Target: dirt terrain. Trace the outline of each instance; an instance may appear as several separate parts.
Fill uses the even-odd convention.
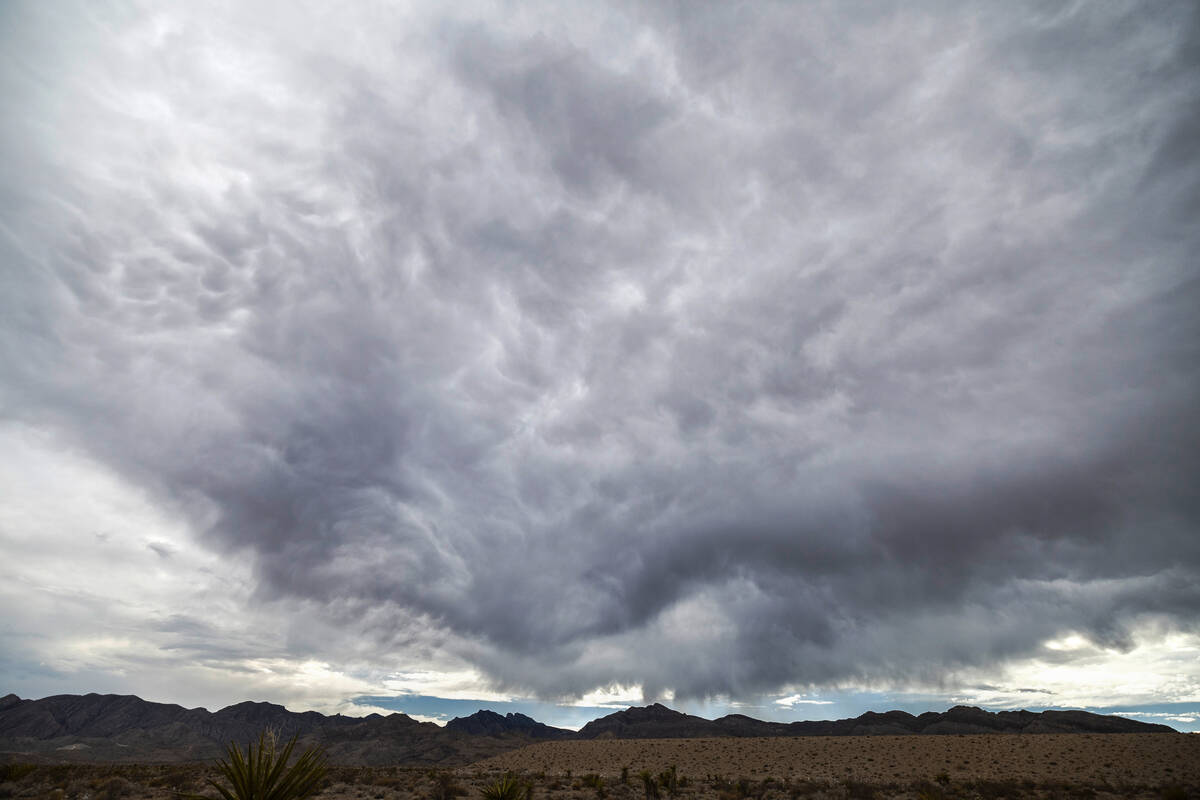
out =
[[[673,763],[681,774],[697,778],[712,775],[730,777],[833,780],[848,778],[869,782],[908,781],[931,778],[943,772],[953,779],[1030,779],[1036,781],[1166,783],[1177,781],[1200,785],[1200,734],[1050,734],[1025,736],[1007,735],[826,737],[563,742],[540,743],[477,762],[476,768],[497,770],[596,773],[606,776],[618,775],[624,766],[634,773],[647,769],[656,772]]]
[[[481,800],[484,790],[507,773],[515,774],[529,793],[520,800],[798,800],[802,798],[909,798],[913,800],[943,800],[947,798],[1133,798],[1173,800],[1200,799],[1200,734],[1005,735],[826,737],[735,739],[573,741],[536,744],[457,769],[418,767],[331,767],[318,800]],[[218,776],[210,764],[75,764],[41,765],[0,764],[0,798],[42,798],[58,800],[177,800],[180,793],[217,794],[205,781]]]

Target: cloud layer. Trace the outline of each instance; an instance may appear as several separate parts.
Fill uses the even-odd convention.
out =
[[[1200,21],[1189,4],[848,6],[613,4],[323,9],[302,4],[232,4],[220,9],[25,5],[3,12],[0,214],[0,408],[8,422],[47,432],[139,489],[206,551],[250,568],[246,607],[288,608],[371,649],[375,664],[437,652],[474,666],[497,687],[547,697],[578,697],[600,686],[642,686],[648,696],[745,696],[805,685],[939,685],[961,673],[1045,653],[1044,642],[1072,634],[1119,652],[1145,631],[1195,635],[1200,607],[1200,314],[1200,101]],[[338,662],[335,643],[297,623],[281,647],[291,656]],[[182,608],[173,618],[181,635],[206,621]]]

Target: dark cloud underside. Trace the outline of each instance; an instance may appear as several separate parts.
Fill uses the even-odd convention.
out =
[[[1189,3],[1044,5],[590,5],[460,16],[441,8],[326,17],[311,8],[121,11],[14,6],[4,12],[0,405],[6,417],[52,428],[183,516],[208,546],[254,563],[262,599],[303,598],[394,649],[432,640],[471,661],[499,684],[554,696],[621,682],[691,696],[756,692],[804,682],[936,681],[957,669],[1021,656],[1068,630],[1120,649],[1141,621],[1194,631],[1200,609],[1199,226],[1200,34]]]

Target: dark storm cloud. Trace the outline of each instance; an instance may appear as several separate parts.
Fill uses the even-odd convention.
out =
[[[497,19],[332,20],[303,9],[279,31],[254,10],[197,23],[158,12],[49,20],[30,7],[11,12],[5,57],[4,414],[57,430],[183,515],[209,546],[254,561],[261,599],[312,601],[330,621],[377,636],[385,653],[433,642],[469,659],[500,684],[553,697],[618,683],[691,696],[764,692],[789,684],[940,680],[967,666],[1003,663],[1071,630],[1120,649],[1145,619],[1194,631],[1200,602],[1198,359],[1197,188],[1197,21],[1190,6],[858,8],[721,5],[589,8]],[[185,648],[204,640],[182,616],[170,623]],[[64,31],[73,55],[42,51]]]

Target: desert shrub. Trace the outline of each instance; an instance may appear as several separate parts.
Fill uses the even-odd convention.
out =
[[[675,765],[670,765],[667,769],[660,773],[658,777],[658,782],[661,787],[666,790],[669,795],[676,795],[678,788],[678,779]]]
[[[745,800],[749,798],[760,800],[771,784],[767,781],[757,783],[749,778],[739,777],[736,781],[730,782],[720,778],[714,782],[714,786],[717,790],[719,800]]]
[[[0,783],[7,782],[16,782],[27,776],[35,770],[36,766],[32,764],[20,763],[6,763],[0,765]]]
[[[811,780],[799,780],[787,787],[791,798],[805,797],[824,792],[827,787],[824,783]]]
[[[160,779],[162,785],[177,793],[185,792],[191,789],[198,783],[199,777],[196,770],[191,767],[179,767],[168,770]]]
[[[657,778],[648,770],[643,769],[639,771],[635,777],[642,787],[645,794],[646,800],[652,800],[658,796]]]
[[[1188,800],[1189,795],[1187,790],[1183,786],[1177,785],[1172,785],[1161,788],[1160,795],[1163,800]]]
[[[1079,786],[1063,779],[1043,780],[1038,787],[1041,792],[1046,793],[1055,798],[1061,798],[1074,796],[1074,792]]]
[[[406,785],[407,781],[403,778],[398,776],[380,775],[372,775],[370,778],[371,785],[381,788],[388,789],[397,789]]]
[[[875,788],[871,785],[865,782],[848,779],[843,782],[846,797],[850,800],[873,800],[876,796]]]
[[[997,800],[1005,798],[1020,798],[1024,794],[1019,784],[1014,780],[977,780],[971,785],[975,792],[984,800]]]
[[[620,778],[620,783],[623,785],[627,785],[629,781],[629,767],[624,765],[621,769]]]
[[[980,780],[972,782],[971,787],[983,800],[1002,800],[1006,798],[1024,798],[1025,794],[1021,789],[1021,784],[1013,780],[999,781]]]
[[[950,782],[950,777],[948,773],[944,771],[937,773],[934,779],[936,783],[943,787],[947,786]]]
[[[642,784],[646,800],[658,800],[660,794],[658,780],[649,770],[643,770],[637,775]]]
[[[323,750],[317,747],[308,748],[289,766],[289,762],[297,741],[297,736],[293,736],[282,749],[278,749],[274,733],[265,732],[260,735],[257,746],[249,742],[244,753],[234,742],[227,745],[227,759],[217,760],[217,770],[230,784],[230,789],[210,779],[208,783],[218,791],[225,800],[301,800],[315,794],[328,771]],[[202,795],[187,795],[193,800],[201,800]]]
[[[529,800],[532,795],[532,786],[520,780],[513,773],[506,773],[503,777],[482,789],[483,800]]]
[[[99,785],[96,796],[96,800],[120,800],[132,793],[133,787],[129,781],[122,777],[114,776],[105,780]]]
[[[601,776],[594,773],[585,775],[582,779],[582,785],[586,787],[594,789],[598,798],[602,800],[607,796],[607,791],[605,782]]]
[[[941,786],[928,781],[919,781],[912,786],[916,794],[918,800],[945,800],[947,795]]]
[[[433,783],[432,800],[452,800],[456,797],[465,796],[468,791],[456,782],[455,777],[452,773],[438,770],[433,770],[428,774]]]

